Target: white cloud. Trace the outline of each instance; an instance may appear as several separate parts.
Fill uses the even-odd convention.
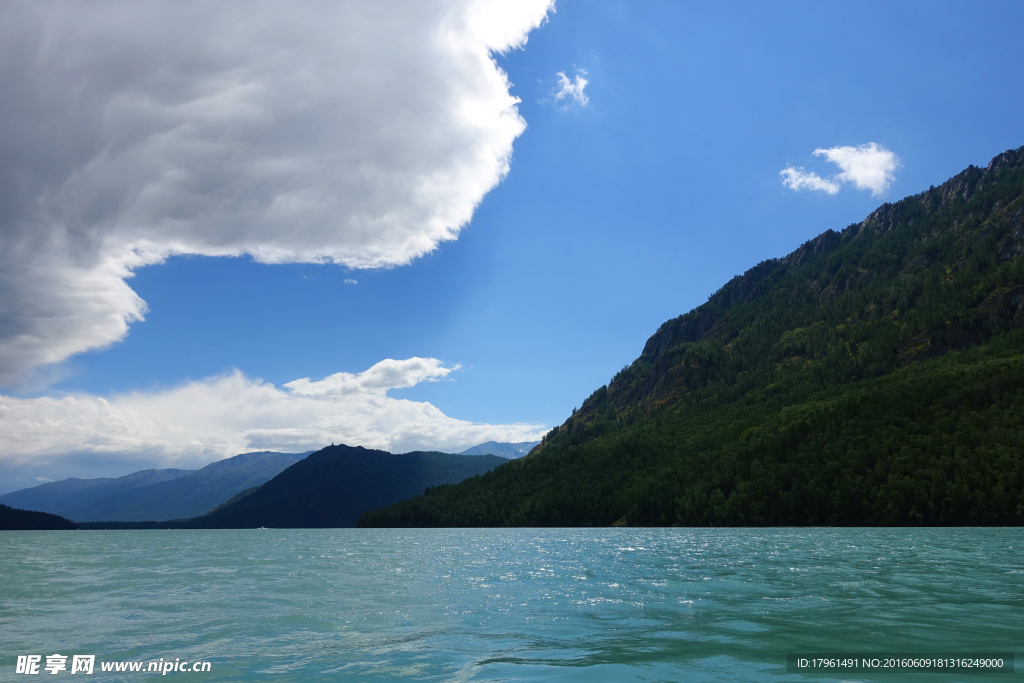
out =
[[[513,141],[525,128],[506,76],[490,55],[522,46],[551,9],[551,0],[410,0],[404,3],[227,1],[222,2],[72,3],[43,1],[0,4],[0,134],[5,150],[0,172],[0,383],[10,382],[26,370],[116,342],[146,313],[146,304],[125,282],[137,269],[176,254],[249,255],[265,263],[330,262],[356,268],[404,265],[457,236],[485,194],[508,173]]]
[[[816,174],[797,167],[788,167],[779,173],[784,185],[794,190],[818,190],[833,195],[839,191],[841,182],[852,183],[857,189],[870,190],[873,196],[880,196],[887,191],[895,180],[895,172],[903,164],[896,154],[872,142],[858,146],[843,146],[826,149],[820,148],[814,151],[814,156],[822,156],[839,167],[841,172],[828,179],[824,179]]]
[[[554,99],[557,101],[565,100],[570,102],[574,101],[582,106],[586,106],[590,100],[583,90],[589,81],[581,75],[587,73],[581,70],[575,77],[575,80],[571,80],[562,72],[557,72],[558,82],[558,89],[554,94]]]
[[[872,142],[858,147],[846,146],[814,150],[815,156],[823,156],[840,167],[843,172],[836,176],[839,180],[852,183],[859,189],[869,189],[875,197],[884,194],[895,180],[895,172],[901,165],[900,159],[892,152]]]
[[[809,172],[802,168],[792,167],[788,167],[780,172],[783,184],[792,189],[797,191],[808,190],[814,190],[823,191],[834,196],[841,189],[837,182],[826,180],[822,178],[815,173]]]
[[[457,369],[430,358],[412,358],[404,360],[385,360],[358,374],[338,373],[317,381],[306,378],[289,382],[280,388],[237,371],[162,391],[129,393],[106,398],[87,394],[23,399],[0,395],[0,467],[13,468],[61,463],[85,460],[119,461],[126,466],[197,467],[218,459],[253,450],[300,451],[317,449],[333,442],[399,452],[422,449],[461,450],[484,441],[515,442],[538,440],[544,431],[541,424],[479,424],[448,417],[432,404],[388,397],[388,390],[411,387],[423,381],[438,381]]]

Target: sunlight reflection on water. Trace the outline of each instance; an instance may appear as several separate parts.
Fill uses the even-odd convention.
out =
[[[813,676],[786,674],[786,652],[960,652],[1011,651],[1024,634],[1024,575],[1020,573],[1019,529],[667,529],[297,530],[0,532],[5,547],[0,562],[0,629],[4,640],[0,678],[13,677],[16,654],[97,654],[97,661],[175,659],[212,661],[212,673],[174,674],[178,680],[236,680],[287,681],[323,673],[336,680],[382,681],[400,679],[450,681],[535,680],[814,681]]]

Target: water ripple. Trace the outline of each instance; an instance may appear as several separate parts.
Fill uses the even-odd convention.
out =
[[[301,530],[1,532],[0,583],[0,679],[13,678],[15,654],[96,654],[101,661],[171,659],[212,661],[212,673],[174,674],[178,679],[204,681],[294,681],[321,674],[335,680],[385,681],[398,679],[476,681],[548,680],[619,681],[815,680],[785,673],[786,652],[934,652],[1011,651],[1024,635],[1024,581],[1018,529],[840,529],[702,530],[683,529],[355,530]]]

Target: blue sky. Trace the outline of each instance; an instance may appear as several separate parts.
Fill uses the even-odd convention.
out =
[[[784,255],[815,235],[860,221],[879,204],[927,189],[972,164],[985,165],[994,154],[1024,144],[1023,47],[1018,35],[1024,12],[1020,3],[860,3],[854,8],[832,3],[616,3],[559,1],[542,26],[529,30],[527,43],[494,58],[508,79],[526,128],[513,142],[508,174],[482,196],[470,222],[427,254],[390,267],[365,269],[336,264],[258,262],[250,256],[209,256],[203,249],[137,267],[126,282],[148,306],[144,321],[131,322],[123,339],[10,377],[5,393],[11,401],[152,394],[236,372],[278,387],[297,379],[361,373],[384,359],[436,358],[447,371],[411,385],[394,384],[386,396],[431,404],[450,418],[477,424],[527,424],[535,431],[561,423],[584,398],[637,356],[659,324],[700,304],[731,277],[766,259]],[[169,463],[159,445],[88,450],[61,460],[61,447],[36,434],[7,469],[21,477],[130,471],[141,463]],[[888,187],[878,193],[843,182],[836,194],[786,188],[779,172],[794,166],[830,178],[841,170],[814,150],[875,144],[899,158]],[[560,74],[585,80],[585,101],[557,97]],[[445,447],[418,436],[417,447]],[[188,457],[209,459],[215,448]],[[446,439],[473,439],[478,431]]]

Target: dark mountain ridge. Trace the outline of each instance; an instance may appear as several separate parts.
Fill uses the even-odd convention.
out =
[[[0,530],[11,531],[11,530],[32,531],[57,530],[78,530],[77,525],[62,517],[49,513],[23,510],[0,504]]]
[[[1023,148],[999,154],[985,169],[972,166],[940,186],[876,209],[863,221],[838,232],[829,229],[783,258],[763,261],[710,296],[708,302],[662,325],[647,342],[640,357],[595,392],[527,457],[464,484],[428,490],[425,495],[363,516],[365,526],[689,524],[1016,524],[1024,523],[1024,257],[1024,152]]]
[[[242,491],[232,500],[199,517],[159,522],[84,522],[80,528],[94,529],[101,528],[325,528],[354,527],[361,513],[422,493],[427,487],[456,482],[485,473],[508,459],[491,455],[470,456],[432,452],[413,452],[400,454],[343,445],[337,445],[322,449],[295,463],[255,490]]]

